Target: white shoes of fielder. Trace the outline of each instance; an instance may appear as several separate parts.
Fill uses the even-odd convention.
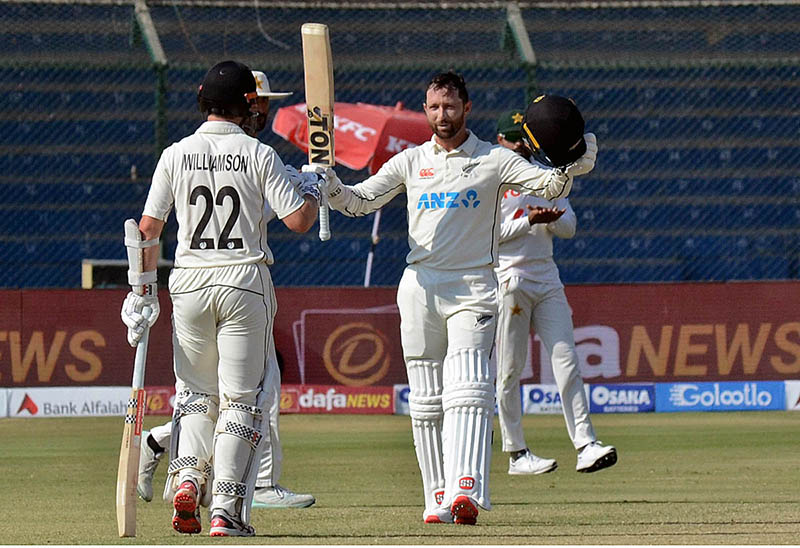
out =
[[[153,477],[161,458],[164,453],[155,454],[147,442],[149,431],[146,430],[142,432],[140,446],[140,453],[137,488],[137,492],[140,497],[147,502],[151,501],[153,497]]]
[[[547,473],[553,471],[557,468],[557,462],[553,459],[542,458],[535,455],[527,448],[524,454],[516,459],[509,457],[509,464],[508,475],[537,475]]]
[[[583,447],[578,454],[576,469],[577,472],[588,473],[594,472],[614,465],[617,461],[617,453],[614,446],[605,446],[599,441],[594,441]]]
[[[256,487],[252,504],[252,508],[305,508],[315,504],[315,497],[310,494],[306,494],[296,493],[278,484],[271,487]]]

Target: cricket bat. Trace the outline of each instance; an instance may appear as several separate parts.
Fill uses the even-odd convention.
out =
[[[307,110],[308,138],[308,156],[310,164],[331,167],[335,165],[334,130],[334,90],[332,57],[328,25],[316,23],[304,23],[301,28],[305,82],[305,98]],[[326,189],[322,187],[319,210],[319,238],[323,241],[330,239],[329,214]]]
[[[145,365],[149,338],[149,329],[147,327],[136,348],[131,393],[126,410],[120,453],[116,489],[116,511],[119,537],[136,537],[136,502],[141,439],[146,398],[145,390],[143,389]],[[125,222],[125,240],[141,241],[142,237],[135,220],[130,219]],[[137,269],[141,272],[143,263],[143,249],[137,249],[138,257],[130,266]],[[142,313],[148,316],[151,311],[146,306]]]

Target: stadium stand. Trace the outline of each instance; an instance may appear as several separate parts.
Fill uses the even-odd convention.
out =
[[[800,235],[800,177],[797,173],[800,88],[793,48],[800,34],[781,22],[798,20],[798,6],[744,6],[739,9],[712,8],[536,9],[524,14],[539,61],[531,87],[531,71],[502,49],[504,10],[323,10],[333,30],[338,101],[390,104],[400,101],[415,109],[421,104],[423,84],[435,71],[453,66],[464,74],[475,106],[469,125],[482,138],[493,141],[495,119],[502,110],[527,103],[531,91],[545,91],[573,97],[602,144],[596,172],[576,182],[571,201],[579,219],[577,238],[556,242],[556,256],[566,283],[596,283],[797,278]],[[130,6],[113,5],[13,3],[0,6],[4,27],[0,48],[5,58],[0,70],[0,287],[79,287],[81,259],[125,259],[120,232],[123,219],[139,216],[158,152],[157,76],[137,35]],[[167,144],[195,130],[200,121],[194,105],[197,84],[206,67],[221,56],[236,57],[268,72],[275,87],[296,91],[290,102],[302,102],[302,77],[296,28],[308,17],[303,9],[254,10],[246,7],[195,7],[153,2],[152,14],[170,61],[163,100]],[[351,219],[332,215],[333,240],[325,243],[289,232],[279,223],[270,224],[270,239],[277,261],[272,273],[277,285],[361,285],[374,216]],[[400,197],[383,209],[372,277],[373,285],[396,285],[408,248],[405,236],[405,197]],[[262,136],[288,164],[304,164],[304,154],[273,134]],[[275,47],[263,54],[264,32],[254,21],[254,13],[280,18],[280,23],[263,20]],[[167,224],[165,258],[174,253],[174,223]],[[726,33],[708,25],[709,14],[728,24]],[[368,174],[341,170],[345,182],[355,182]]]

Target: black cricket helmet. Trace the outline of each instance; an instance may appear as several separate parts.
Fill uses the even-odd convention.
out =
[[[219,63],[211,68],[206,74],[201,85],[198,90],[198,104],[200,111],[206,115],[210,113],[224,116],[245,117],[250,117],[250,100],[257,96],[257,85],[251,70],[245,64],[230,60]]]
[[[585,126],[584,120],[573,100],[561,96],[544,94],[534,99],[527,108],[522,125],[522,133],[523,139],[537,161],[550,167],[563,167],[577,160],[586,152],[586,143],[583,137]]]

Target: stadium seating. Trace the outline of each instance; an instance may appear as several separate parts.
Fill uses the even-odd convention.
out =
[[[792,55],[800,34],[773,25],[783,18],[796,17],[796,7],[773,6],[767,10],[742,7],[736,17],[754,16],[765,23],[755,31],[738,25],[715,41],[693,25],[670,25],[659,9],[570,10],[569,25],[562,26],[563,10],[543,9],[524,14],[541,65],[536,68],[533,88],[574,98],[601,144],[595,173],[575,181],[571,202],[578,217],[578,234],[572,240],[557,240],[554,249],[566,283],[586,283],[770,279],[797,278],[800,259],[800,177],[797,173],[800,86],[796,86],[797,63],[682,63],[685,57],[724,58],[758,50],[769,56]],[[303,101],[302,70],[295,56],[305,9],[281,9],[282,25],[269,23],[270,39],[293,46],[294,52],[275,46],[267,58],[254,54],[264,43],[263,31],[254,26],[252,7],[152,7],[171,64],[167,69],[163,120],[156,114],[156,76],[144,48],[132,38],[131,6],[65,4],[59,8],[63,31],[4,33],[0,53],[15,61],[0,65],[0,82],[8,83],[0,97],[0,121],[0,201],[9,213],[0,216],[0,287],[76,287],[79,283],[81,258],[124,259],[120,233],[124,218],[139,216],[160,147],[193,132],[201,121],[195,107],[196,87],[206,67],[196,50],[239,58],[268,71],[274,88],[296,92],[272,108]],[[450,11],[407,9],[402,23],[369,10],[323,11],[334,32],[337,101],[420,106],[426,79],[442,66],[440,59],[459,59],[474,105],[468,126],[483,139],[493,140],[498,113],[526,103],[531,74],[499,47],[503,9],[463,10],[453,25]],[[374,215],[354,219],[332,214],[333,240],[322,244],[312,235],[295,235],[278,222],[270,224],[270,245],[277,259],[272,273],[277,285],[362,284]],[[408,252],[404,195],[384,207],[374,258],[372,284],[396,285]],[[0,6],[0,15],[13,26],[37,20],[53,28],[55,13],[42,4],[10,4]],[[269,131],[262,138],[293,166],[306,162],[303,153]],[[601,58],[612,47],[628,55],[670,63],[609,63]],[[54,50],[64,57],[42,76],[38,59]],[[167,259],[175,252],[175,224],[170,220],[164,238]],[[221,19],[243,30],[235,38],[209,25]],[[691,22],[701,11],[673,8],[671,15]],[[344,182],[357,182],[368,175],[340,169]],[[701,13],[729,17],[726,9],[710,7]],[[580,30],[580,43],[569,40],[570,27]],[[155,133],[165,130],[160,145]],[[638,23],[620,26],[619,19]]]

